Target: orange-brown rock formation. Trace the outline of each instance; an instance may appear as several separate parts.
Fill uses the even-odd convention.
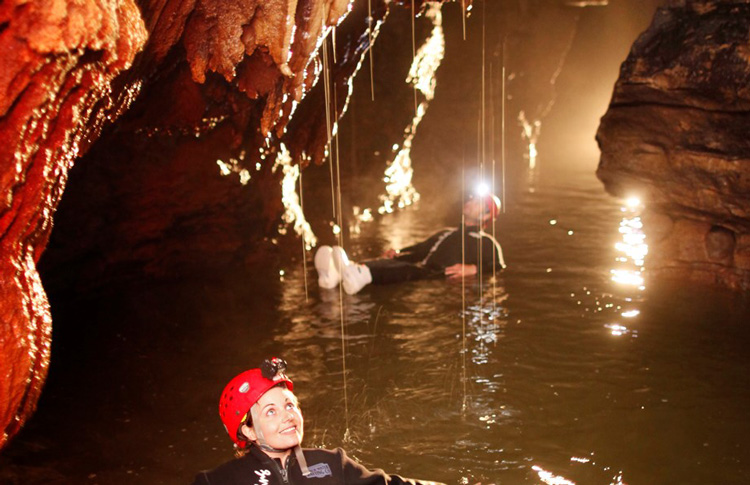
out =
[[[79,154],[98,133],[107,117],[115,117],[126,107],[138,88],[136,83],[120,86],[117,96],[113,95],[113,79],[130,66],[147,39],[146,30],[134,2],[11,2],[0,5],[0,64],[0,187],[3,191],[0,206],[0,279],[2,283],[0,342],[0,402],[1,447],[16,432],[34,409],[46,376],[50,353],[51,317],[36,265],[51,230],[52,216],[65,186],[68,171]]]
[[[597,136],[602,154],[597,174],[609,191],[618,195],[640,194],[647,206],[644,222],[649,248],[647,264],[651,274],[683,278],[745,290],[750,289],[750,142],[747,135],[750,125],[750,21],[749,2],[687,1],[660,9],[650,27],[637,41],[622,67],[609,109],[601,122]]]

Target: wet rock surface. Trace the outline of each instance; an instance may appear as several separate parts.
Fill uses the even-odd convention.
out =
[[[750,125],[750,59],[747,40],[750,33],[750,3],[735,1],[682,1],[659,9],[650,27],[637,40],[622,67],[608,111],[602,119],[597,135],[602,154],[597,173],[609,192],[620,196],[639,195],[650,210],[643,218],[650,252],[647,263],[652,274],[681,278],[742,290],[750,290],[750,270],[747,240],[750,230],[750,143],[747,135]]]
[[[51,317],[47,300],[36,266],[51,231],[52,219],[74,160],[98,134],[108,118],[115,117],[127,107],[131,95],[139,90],[136,83],[120,82],[118,94],[113,95],[114,79],[130,66],[146,39],[146,31],[134,2],[60,2],[50,5],[46,2],[5,2],[0,9],[0,64],[0,187],[3,195],[0,204],[0,279],[2,283],[0,342],[0,448],[15,434],[34,410],[47,373],[50,354]]]

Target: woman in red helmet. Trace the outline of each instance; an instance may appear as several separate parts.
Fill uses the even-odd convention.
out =
[[[235,445],[239,457],[212,470],[198,473],[193,485],[213,485],[256,484],[261,485],[284,484],[296,485],[369,484],[432,484],[436,482],[419,482],[387,474],[381,470],[369,470],[347,456],[343,450],[304,449],[300,447],[303,436],[303,418],[293,391],[293,383],[285,374],[286,362],[277,358],[264,361],[260,368],[249,370],[238,375],[227,384],[220,398],[219,409],[220,416],[229,435]]]

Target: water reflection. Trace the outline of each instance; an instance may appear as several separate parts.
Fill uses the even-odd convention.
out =
[[[634,287],[641,291],[645,290],[643,274],[645,257],[648,252],[648,246],[645,241],[645,236],[640,216],[643,206],[638,198],[629,198],[621,209],[623,216],[618,229],[622,239],[615,244],[615,248],[620,254],[615,260],[621,264],[611,270],[613,281],[620,284]]]
[[[620,312],[620,316],[627,319],[633,319],[639,315],[640,311],[632,307],[633,298],[638,299],[645,289],[644,280],[645,267],[644,262],[648,249],[640,215],[644,207],[640,200],[634,196],[626,199],[620,209],[622,216],[618,230],[621,239],[614,246],[618,254],[615,260],[619,265],[611,270],[611,280],[619,285],[625,293],[624,303],[627,308]],[[604,325],[610,332],[612,336],[619,337],[629,335],[637,338],[637,331],[632,330],[620,322],[612,322]],[[633,294],[628,295],[628,289],[635,290]],[[618,310],[623,307],[618,306]]]
[[[472,350],[472,363],[479,365],[487,363],[490,357],[491,348],[502,338],[504,329],[508,321],[508,309],[502,305],[510,297],[503,287],[498,287],[494,278],[489,278],[486,284],[478,285],[481,294],[477,303],[466,307],[461,314],[463,321],[467,326],[469,339],[477,344]],[[470,290],[468,297],[476,296],[474,292]]]

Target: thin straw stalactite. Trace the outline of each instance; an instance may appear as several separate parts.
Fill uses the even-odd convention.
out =
[[[326,114],[327,148],[330,167],[333,218],[337,221],[338,229],[337,240],[341,246],[342,238],[341,234],[342,220],[340,200],[341,193],[340,188],[340,178],[337,151],[332,148],[333,127],[331,121],[331,111],[330,66],[328,60],[328,44],[325,38],[322,45],[323,53],[323,74]],[[350,417],[349,419],[346,353],[346,341],[343,291],[339,284],[340,318],[343,386],[346,430],[344,436],[344,440],[348,440]],[[336,175],[334,181],[334,159],[336,159]]]
[[[466,338],[466,292],[465,276],[462,271],[461,283],[462,307],[462,358],[462,381],[463,389],[462,412],[465,412],[467,407],[467,394],[466,357],[467,353]],[[465,265],[465,216],[462,209],[461,222],[461,239],[462,265]],[[466,182],[465,177],[465,155],[462,164],[462,200],[465,200],[465,186]]]
[[[327,142],[326,146],[327,156],[329,163],[331,183],[332,207],[332,217],[336,220],[336,200],[334,186],[334,180],[333,161],[331,155],[331,135],[332,129],[331,124],[330,101],[330,69],[328,61],[328,45],[327,40],[325,37],[322,44],[323,70],[324,94],[325,99],[326,129]]]
[[[461,0],[462,16],[462,29],[463,39],[465,42],[466,38],[466,9],[465,0]]]
[[[490,110],[490,152],[492,172],[491,193],[495,195],[496,168],[495,147],[495,115],[494,88],[493,63],[490,63],[490,97],[489,95],[491,109]],[[496,259],[493,253],[492,266],[492,304],[493,308],[492,315],[496,316]],[[496,236],[496,215],[494,209],[492,212],[492,230],[491,234],[493,238]]]
[[[368,15],[367,19],[368,23],[368,53],[369,57],[370,77],[370,81],[371,99],[373,102],[375,98],[374,93],[374,67],[373,52],[372,48],[373,44],[372,27],[372,20],[373,22],[371,0],[368,0]]]
[[[486,163],[486,10],[485,8],[486,2],[483,2],[482,19],[482,37],[481,41],[482,45],[481,52],[482,57],[481,68],[480,112],[480,161],[479,165],[480,180],[483,181],[485,176],[484,171]],[[481,236],[478,240],[479,245],[478,250],[479,255],[478,260],[479,295],[480,321],[480,327],[484,325],[483,312],[483,300],[484,294],[482,289],[483,275],[483,244]],[[482,226],[484,214],[484,206],[487,204],[482,204],[480,214],[480,233],[482,230]]]
[[[415,9],[415,4],[414,0],[411,0],[411,18],[412,40],[412,63],[416,58],[416,45],[415,22],[415,18],[416,14]],[[416,82],[413,86],[414,111],[416,114],[418,109],[417,90]]]
[[[301,238],[302,246],[303,277],[304,284],[305,298],[305,302],[307,303],[309,299],[308,285],[307,272],[307,267],[306,263],[307,253],[306,242],[304,237]],[[299,183],[300,205],[301,210],[304,215],[304,205],[302,175],[303,170],[302,169],[301,162],[299,162],[300,169],[299,172]]]
[[[506,95],[505,91],[506,87],[505,46],[505,38],[504,36],[502,47],[502,71],[501,76],[502,80],[501,89],[501,159],[502,181],[502,187],[501,200],[502,212],[505,213],[506,207],[506,174],[505,170],[506,164],[506,137],[505,117],[506,119],[505,106]]]

